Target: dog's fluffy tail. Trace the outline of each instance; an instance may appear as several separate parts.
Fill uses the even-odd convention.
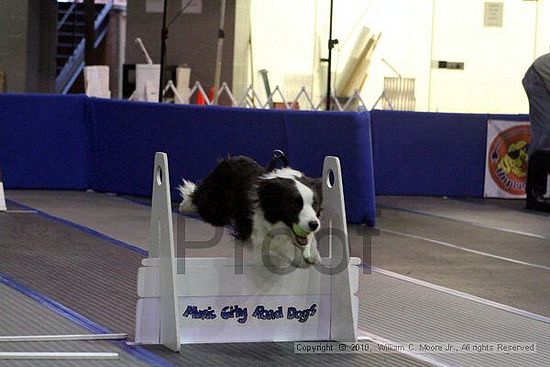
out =
[[[183,180],[183,184],[178,187],[178,191],[179,191],[182,198],[182,201],[179,207],[179,212],[196,212],[197,210],[196,206],[192,202],[192,195],[196,189],[196,184],[190,181]]]

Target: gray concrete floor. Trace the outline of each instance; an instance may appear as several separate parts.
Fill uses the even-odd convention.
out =
[[[437,198],[379,197],[380,213],[377,230],[367,230],[361,226],[349,226],[352,255],[361,257],[372,266],[389,272],[366,274],[362,277],[362,297],[366,297],[368,307],[362,311],[361,327],[391,340],[410,338],[468,338],[482,340],[500,335],[513,335],[516,330],[525,338],[532,337],[544,346],[545,334],[550,335],[549,324],[471,300],[470,295],[545,317],[550,317],[550,217],[523,210],[521,203],[478,200],[448,200]],[[76,192],[7,191],[7,198],[57,217],[82,225],[119,240],[147,250],[149,210],[146,199],[112,197],[103,194]],[[542,360],[489,358],[482,356],[473,359],[439,358],[445,362],[481,366],[494,364],[521,366],[550,364],[545,354],[539,354]],[[205,239],[212,237],[213,229],[195,219],[176,216],[180,237],[183,233],[193,239]],[[187,256],[232,256],[234,242],[226,229],[218,248],[188,252]],[[427,309],[430,305],[430,320],[419,319],[415,313]],[[445,287],[452,291],[464,292],[466,297],[454,295],[436,287]],[[484,334],[485,329],[493,330],[495,334]],[[371,241],[363,242],[367,233]],[[458,312],[461,317],[451,317]],[[459,330],[451,333],[448,328]],[[430,282],[427,287],[421,282]],[[409,277],[405,281],[400,276]]]
[[[369,231],[370,245],[364,246],[365,232],[361,226],[350,226],[350,241],[353,255],[363,258],[373,266],[385,269],[550,317],[550,271],[532,266],[502,260],[488,255],[493,255],[534,265],[550,267],[550,218],[512,207],[510,201],[500,207],[496,201],[469,202],[436,198],[412,197],[379,197],[380,213],[377,226],[380,232]],[[150,211],[145,198],[124,198],[94,193],[54,191],[7,191],[7,198],[15,201],[93,229],[114,238],[147,250]],[[175,231],[180,238],[184,236],[192,240],[206,240],[214,237],[214,229],[198,220],[175,215]],[[221,241],[215,248],[187,250],[187,256],[203,256],[216,257],[233,255],[235,243],[229,230],[225,230]],[[463,248],[459,249],[441,245],[433,241],[443,242]],[[487,255],[468,252],[463,249],[478,251]]]
[[[76,335],[90,334],[90,332],[10,287],[0,284],[0,336],[33,335]],[[119,354],[119,359],[115,360],[75,361],[77,360],[57,361],[0,360],[0,367],[42,367],[51,366],[66,367],[75,366],[79,367],[138,366],[148,366],[148,364],[141,361],[130,354],[121,350],[115,345],[107,341],[51,341],[49,342],[0,342],[0,352],[106,352]]]
[[[413,198],[383,197],[377,201],[381,206],[378,224],[381,234],[372,238],[372,265],[467,293],[550,317],[550,239],[540,238],[550,232],[550,219],[519,210],[479,204],[433,198]],[[523,235],[518,232],[529,232],[537,235]],[[448,247],[437,242],[453,245],[459,248]],[[513,227],[517,233],[506,231]],[[468,252],[469,249],[480,253]]]

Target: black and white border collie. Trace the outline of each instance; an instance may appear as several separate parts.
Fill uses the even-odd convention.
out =
[[[272,164],[267,169],[248,157],[240,156],[221,160],[213,171],[198,185],[186,180],[178,189],[183,199],[179,208],[181,212],[197,212],[203,220],[215,226],[233,225],[234,235],[238,240],[245,241],[251,240],[256,251],[262,251],[262,246],[268,246],[271,264],[291,264],[297,268],[320,263],[315,234],[319,229],[322,197],[321,180],[307,177],[302,173],[288,167],[273,169]]]

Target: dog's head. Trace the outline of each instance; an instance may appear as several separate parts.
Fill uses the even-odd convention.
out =
[[[259,181],[257,193],[258,202],[266,220],[273,224],[280,222],[285,224],[292,233],[296,245],[303,246],[308,244],[312,235],[320,229],[320,218],[322,207],[322,193],[321,180],[307,177],[300,172],[287,168],[283,168],[264,175]]]

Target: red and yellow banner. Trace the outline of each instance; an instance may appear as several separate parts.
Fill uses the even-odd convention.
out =
[[[484,192],[484,196],[488,198],[525,198],[525,190],[527,175],[527,153],[531,137],[529,122],[525,122],[494,120],[488,120],[487,131],[487,143],[486,166]]]

